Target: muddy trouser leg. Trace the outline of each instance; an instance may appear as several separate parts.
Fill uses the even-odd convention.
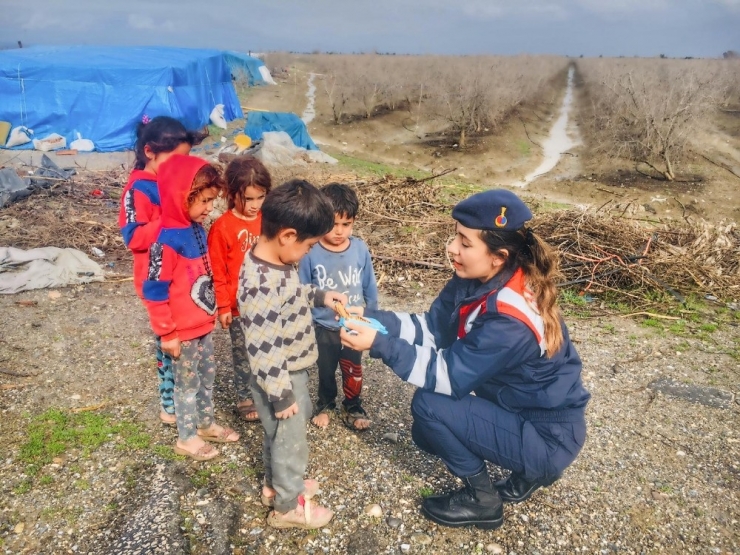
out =
[[[316,410],[320,411],[326,408],[335,408],[335,403],[337,395],[337,389],[336,372],[340,359],[340,353],[342,349],[338,330],[331,330],[316,325],[315,332],[317,341],[318,355],[317,363],[319,379],[318,392],[318,398]]]
[[[361,405],[361,398],[363,375],[361,362],[362,352],[351,349],[343,346],[340,353],[339,364],[342,374],[343,390],[345,398],[343,404],[348,408]]]
[[[308,460],[308,445],[306,437],[306,424],[311,415],[312,405],[308,390],[308,370],[290,373],[293,391],[299,410],[298,414],[283,420],[276,419],[272,405],[269,401],[266,394],[253,378],[251,382],[254,403],[260,417],[264,432],[263,447],[263,459],[265,470],[265,485],[275,489],[276,493],[274,508],[277,512],[285,513],[297,507],[298,497],[305,490],[303,482]]]
[[[251,373],[247,355],[244,332],[240,322],[235,318],[229,328],[229,332],[231,339],[234,376],[234,383],[236,391],[238,403],[251,399],[252,395],[249,382]]]
[[[169,414],[174,414],[175,410],[173,397],[174,391],[174,379],[172,365],[172,358],[161,350],[161,339],[156,336],[156,351],[157,367],[159,382],[159,389],[160,401],[162,409]]]
[[[181,353],[179,358],[173,360],[175,384],[174,394],[175,409],[179,440],[185,441],[195,436],[198,428],[208,428],[213,422],[212,390],[215,377],[215,358],[212,337],[210,333],[199,338],[181,342]]]

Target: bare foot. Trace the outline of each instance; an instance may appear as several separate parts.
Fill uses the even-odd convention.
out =
[[[239,415],[243,419],[248,422],[254,422],[259,421],[259,416],[256,408],[254,404],[252,399],[246,399],[237,403],[237,411]]]
[[[325,429],[328,425],[330,420],[329,414],[325,412],[321,412],[312,419],[311,421],[313,425],[321,429]]]
[[[372,424],[371,420],[364,418],[358,418],[354,420],[353,425],[355,429],[359,430],[363,430],[368,429],[371,425]]]

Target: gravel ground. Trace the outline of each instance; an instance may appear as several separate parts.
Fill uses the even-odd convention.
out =
[[[219,418],[242,432],[243,442],[223,448],[223,457],[210,463],[196,463],[171,455],[176,431],[158,424],[151,339],[144,310],[137,301],[130,282],[108,282],[59,290],[59,299],[46,290],[0,297],[0,388],[4,460],[0,461],[0,553],[202,554],[293,553],[494,553],[521,554],[590,553],[740,553],[739,517],[740,409],[735,397],[738,392],[738,315],[708,311],[679,333],[635,323],[632,318],[568,316],[569,327],[584,362],[584,379],[594,398],[588,408],[589,439],[580,457],[560,481],[523,504],[507,507],[505,525],[497,531],[443,528],[425,520],[418,511],[423,493],[457,486],[443,466],[411,444],[409,404],[413,391],[379,362],[367,359],[365,399],[375,426],[367,433],[353,433],[334,419],[326,432],[310,427],[308,434],[311,449],[309,475],[322,483],[321,501],[337,512],[334,520],[322,531],[277,531],[265,526],[266,509],[259,504],[261,435],[260,426],[236,421],[227,332],[215,332],[220,371],[214,398]],[[76,414],[108,415],[112,424],[129,424],[128,431],[113,431],[92,451],[73,441],[50,462],[31,467],[23,455],[33,417],[53,408],[88,410]],[[385,297],[382,305],[406,310],[422,310],[431,299],[411,293],[403,300]],[[381,517],[366,516],[365,507],[373,502],[381,506]],[[17,301],[37,301],[26,307]]]

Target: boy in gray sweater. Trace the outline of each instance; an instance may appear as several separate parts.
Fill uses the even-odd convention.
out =
[[[299,268],[301,283],[314,285],[322,289],[341,292],[348,297],[348,306],[364,306],[371,309],[377,309],[378,292],[370,254],[365,242],[351,235],[359,207],[359,201],[353,189],[344,184],[332,183],[320,189],[334,207],[333,229],[323,236],[319,241],[301,261]],[[326,308],[313,308],[312,312],[318,348],[318,367],[319,377],[317,410],[311,423],[323,429],[329,424],[329,414],[336,410],[337,384],[335,373],[338,365],[341,370],[344,398],[341,408],[341,420],[352,430],[365,430],[372,424],[361,404],[362,379],[361,352],[341,346],[339,335],[340,328],[333,310]]]
[[[319,487],[314,480],[304,480],[308,459],[306,423],[313,410],[308,391],[308,368],[316,361],[317,351],[312,326],[310,306],[333,306],[335,302],[347,302],[346,296],[334,291],[322,291],[313,286],[301,284],[294,266],[331,227],[333,212],[328,200],[309,182],[294,179],[269,192],[262,206],[262,224],[260,238],[246,255],[240,272],[237,299],[240,316],[238,320],[243,329],[251,374],[250,385],[253,391],[254,403],[264,429],[263,454],[265,475],[262,503],[275,509],[267,517],[268,524],[277,528],[319,528],[325,526],[333,516],[332,511],[312,503],[310,499]]]

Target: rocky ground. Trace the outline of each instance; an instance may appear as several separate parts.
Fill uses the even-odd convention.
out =
[[[176,432],[158,423],[151,335],[130,281],[112,281],[52,291],[44,290],[0,297],[0,390],[4,460],[0,461],[0,552],[45,554],[252,553],[517,553],[691,553],[724,554],[740,552],[740,434],[738,313],[697,307],[682,326],[656,320],[641,326],[634,317],[599,317],[570,313],[567,319],[584,364],[584,381],[594,397],[588,409],[589,439],[580,457],[559,482],[520,505],[507,506],[505,526],[495,531],[442,528],[426,520],[419,512],[422,495],[456,486],[444,467],[411,444],[409,404],[413,390],[377,361],[367,360],[365,398],[375,426],[367,433],[353,433],[334,420],[326,431],[308,429],[311,451],[309,475],[322,482],[321,501],[337,512],[334,520],[322,531],[277,531],[265,525],[266,509],[259,504],[261,436],[260,426],[236,420],[227,333],[215,332],[220,370],[215,395],[219,418],[242,432],[241,444],[224,448],[219,460],[199,464],[171,454]],[[433,292],[412,292],[404,299],[384,297],[383,306],[418,311],[428,303]],[[363,509],[372,502],[381,505],[381,517],[367,516]]]

